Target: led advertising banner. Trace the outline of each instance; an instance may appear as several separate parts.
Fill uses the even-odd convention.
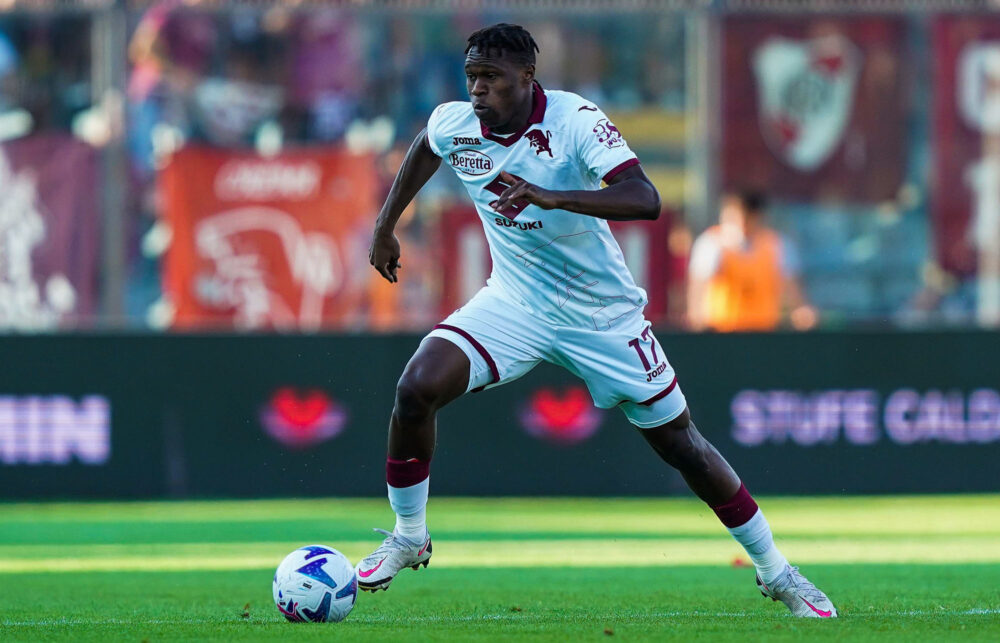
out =
[[[103,336],[33,336],[0,338],[0,352],[9,368],[0,370],[0,497],[8,499],[59,498],[327,496],[384,496],[386,430],[397,378],[421,336]],[[937,333],[656,335],[659,345],[673,364],[699,430],[721,450],[754,493],[811,494],[996,491],[1000,485],[1000,385],[993,366],[1000,361],[1000,338],[994,333]],[[681,477],[658,459],[618,409],[595,409],[585,385],[563,369],[543,364],[523,378],[497,388],[463,397],[442,411],[431,479],[435,495],[652,495],[689,493]]]

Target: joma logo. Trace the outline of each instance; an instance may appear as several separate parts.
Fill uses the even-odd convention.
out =
[[[453,137],[453,145],[481,145],[482,143],[480,139],[476,137]]]

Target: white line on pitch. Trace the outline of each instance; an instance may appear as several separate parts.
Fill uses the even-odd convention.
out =
[[[230,620],[208,619],[185,619],[181,620],[151,619],[134,620],[124,619],[72,619],[29,621],[0,621],[0,627],[44,627],[110,625],[137,625],[141,626],[160,625],[254,623],[281,623],[277,620],[241,619],[235,617]],[[514,613],[475,615],[457,617],[431,616],[370,617],[360,616],[351,622],[374,624],[402,622],[433,622],[437,623],[489,621],[577,621],[580,617],[572,615],[534,614],[520,612]],[[643,620],[686,617],[715,618],[743,618],[760,615],[759,613],[739,612],[697,612],[672,611],[640,614],[631,613],[605,618],[591,618],[596,622],[615,622],[620,619]],[[966,610],[913,610],[866,612],[843,615],[847,617],[932,616],[948,617],[961,616],[1000,615],[1000,608],[974,608]]]

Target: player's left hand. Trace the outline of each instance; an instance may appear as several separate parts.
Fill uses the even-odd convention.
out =
[[[498,200],[492,204],[494,210],[501,211],[516,201],[526,201],[543,209],[549,210],[557,207],[556,195],[553,191],[544,189],[514,176],[502,170],[500,176],[501,180],[510,186],[502,192]]]

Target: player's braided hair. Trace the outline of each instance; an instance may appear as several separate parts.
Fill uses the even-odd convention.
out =
[[[504,53],[518,62],[525,64],[535,64],[535,52],[539,50],[538,46],[528,31],[521,26],[505,23],[499,23],[479,30],[469,36],[465,53],[467,54],[473,48],[485,53],[491,50]]]

